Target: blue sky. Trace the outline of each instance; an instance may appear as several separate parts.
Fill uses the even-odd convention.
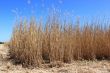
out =
[[[61,14],[65,14],[69,15],[70,13],[70,16],[79,16],[80,18],[85,17],[89,20],[92,18],[90,17],[97,17],[97,16],[110,18],[110,0],[0,0],[0,41],[9,41],[11,36],[12,30],[13,26],[14,28],[14,24],[16,20],[17,19],[18,19],[22,17],[23,18],[30,18],[33,14],[38,20],[41,16],[45,21],[46,19],[46,15],[48,15],[50,10],[56,9],[56,10],[60,11]]]

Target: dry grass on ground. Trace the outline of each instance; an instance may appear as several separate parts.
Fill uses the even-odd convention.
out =
[[[110,62],[106,60],[98,61],[85,61],[87,60],[81,61],[74,61],[70,64],[66,64],[66,63],[62,66],[64,67],[60,67],[46,68],[39,68],[37,67],[32,69],[24,68],[23,69],[22,65],[14,65],[12,61],[10,60],[8,60],[8,50],[10,49],[3,45],[0,45],[0,73],[110,73]]]

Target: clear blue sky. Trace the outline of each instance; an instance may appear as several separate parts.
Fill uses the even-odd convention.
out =
[[[19,19],[19,17],[24,17],[28,18],[33,15],[35,15],[37,19],[38,18],[42,16],[45,20],[45,16],[49,13],[49,10],[54,9],[54,8],[60,10],[62,14],[63,13],[67,13],[67,14],[69,13],[73,15],[74,16],[78,16],[82,17],[84,16],[88,18],[88,19],[93,16],[103,16],[101,17],[105,16],[109,18],[110,16],[110,0],[0,0],[0,41],[8,41],[10,39],[12,31],[12,29],[14,25],[16,19]]]

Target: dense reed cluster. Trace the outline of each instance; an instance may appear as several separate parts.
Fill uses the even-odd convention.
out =
[[[103,59],[109,59],[110,55],[110,28],[106,26],[101,26],[104,24],[98,24],[98,25],[94,23],[86,24],[85,22],[84,26],[80,27],[81,24],[78,22],[74,24],[70,23],[63,23],[56,19],[52,19],[48,20],[46,24],[44,26],[41,21],[37,23],[34,19],[30,21],[30,23],[22,21],[23,22],[17,23],[19,24],[15,26],[12,37],[9,44],[10,51],[9,49],[10,58],[11,58],[17,63],[19,63],[23,65],[24,66],[40,66],[45,63],[51,63],[58,62],[69,63],[74,60],[86,60]]]

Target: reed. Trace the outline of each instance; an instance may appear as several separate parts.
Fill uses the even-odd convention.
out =
[[[67,23],[68,24],[64,24],[57,18],[52,18],[52,21],[50,18],[47,22],[44,28],[42,23],[40,20],[38,23],[34,20],[36,19],[31,20],[30,23],[22,21],[13,29],[13,34],[9,44],[10,51],[9,49],[10,58],[11,58],[16,62],[14,63],[19,63],[26,67],[31,66],[36,66],[40,67],[41,65],[46,63],[55,64],[58,62],[59,63],[69,63],[74,60],[85,60],[104,59],[109,59],[110,57],[110,28],[108,28],[105,26],[106,28],[102,27],[102,25],[100,25],[94,24],[94,26],[90,25],[94,23],[86,24],[85,22],[84,27],[80,27],[80,23],[78,21],[75,25]]]

